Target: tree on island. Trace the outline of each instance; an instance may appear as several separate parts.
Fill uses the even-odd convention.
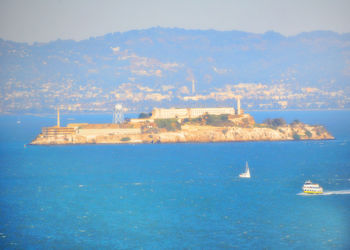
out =
[[[228,116],[227,114],[215,115],[205,114],[203,117],[206,123],[206,125],[217,126],[224,126],[228,121]]]
[[[148,118],[152,116],[152,115],[151,111],[150,113],[140,113],[138,117],[140,119],[144,119]]]
[[[293,139],[296,140],[300,140],[301,138],[299,134],[295,133],[293,133]]]
[[[173,119],[156,119],[155,122],[158,128],[164,128],[168,131],[172,131],[181,130],[181,125],[182,124],[178,123],[177,119],[171,118]]]
[[[286,125],[286,121],[282,118],[277,118],[273,119],[267,118],[269,119],[265,119],[263,123],[267,125],[267,126],[274,127],[284,126]]]
[[[303,123],[297,119],[296,119],[291,123],[291,127],[292,126],[302,125]]]

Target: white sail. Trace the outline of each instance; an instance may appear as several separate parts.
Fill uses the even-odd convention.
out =
[[[246,171],[238,176],[241,178],[250,178],[251,177],[249,167],[247,161],[246,164]]]
[[[250,170],[247,162],[246,165],[246,174],[248,178],[252,177],[250,175]]]

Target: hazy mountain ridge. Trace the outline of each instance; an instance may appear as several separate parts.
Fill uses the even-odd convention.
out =
[[[274,32],[256,34],[238,31],[191,30],[160,28],[152,28],[145,30],[136,30],[123,33],[114,33],[77,42],[72,40],[59,40],[48,43],[39,43],[29,44],[0,40],[0,87],[1,91],[0,112],[17,112],[22,110],[34,112],[52,109],[57,104],[73,110],[110,110],[114,103],[121,102],[131,110],[150,109],[154,106],[231,105],[237,95],[243,96],[245,108],[350,108],[350,33],[342,34],[326,31],[309,32],[290,37],[286,37]],[[192,80],[195,80],[195,92],[192,94]]]

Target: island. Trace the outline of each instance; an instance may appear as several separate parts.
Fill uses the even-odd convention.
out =
[[[29,144],[34,145],[55,145],[78,144],[126,144],[149,143],[189,143],[222,142],[265,141],[319,140],[329,140],[334,138],[322,125],[309,125],[296,120],[288,125],[283,118],[267,119],[262,123],[256,123],[254,119],[250,114],[244,113],[240,106],[239,100],[237,103],[237,108],[230,107],[218,108],[174,108],[166,109],[156,108],[150,113],[141,113],[137,119],[131,119],[119,123],[103,124],[73,123],[69,124],[65,127],[60,126],[59,109],[57,112],[57,125],[55,126],[42,128],[42,132]]]

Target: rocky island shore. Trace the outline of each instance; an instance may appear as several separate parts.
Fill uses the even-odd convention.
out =
[[[54,145],[77,144],[126,144],[149,143],[193,143],[216,142],[268,141],[316,140],[324,140],[335,139],[322,125],[311,125],[305,124],[296,120],[288,125],[282,118],[274,119],[267,119],[262,124],[255,123],[254,118],[248,114],[226,114],[214,115],[206,113],[193,118],[177,118],[157,119],[151,114],[141,114],[140,119],[132,119],[126,122],[119,124],[91,124],[83,123],[69,124],[65,127],[61,127],[58,122],[57,126],[43,128],[41,133],[30,143],[33,145]]]

